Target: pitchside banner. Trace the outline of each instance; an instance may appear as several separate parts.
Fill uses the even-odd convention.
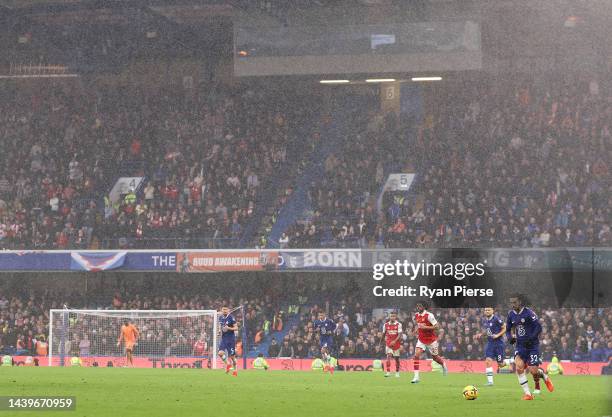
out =
[[[71,252],[71,265],[70,267],[72,270],[97,272],[99,271],[117,269],[124,265],[126,256],[126,252]]]
[[[459,260],[468,258],[481,260],[492,270],[501,271],[505,270],[524,271],[565,270],[569,269],[586,271],[597,270],[612,271],[612,248],[526,249],[454,248],[443,248],[441,249],[387,249],[371,250],[347,249],[284,251],[279,252],[278,268],[282,270],[290,269],[295,270],[344,270],[348,271],[371,270],[375,264],[399,261],[406,261],[410,263],[429,262],[438,259]]]
[[[280,252],[278,256],[278,268],[281,270],[309,270],[322,271],[326,270],[347,271],[358,271],[364,269],[362,260],[364,259],[362,251],[358,250],[308,250],[304,251],[290,251]]]
[[[278,269],[286,271],[360,272],[353,282],[363,297],[378,307],[393,305],[397,308],[411,308],[416,299],[429,299],[432,305],[445,308],[470,306],[474,307],[504,304],[511,294],[518,292],[527,293],[543,304],[559,307],[585,307],[606,306],[611,304],[612,284],[612,252],[608,249],[579,248],[571,249],[498,249],[469,248],[444,248],[440,249],[415,249],[361,250],[346,249],[283,251],[279,252]],[[329,275],[331,280],[338,275]]]
[[[128,252],[128,254],[121,270],[132,271],[176,271],[177,257],[175,252]]]
[[[399,261],[413,263],[439,261],[460,262],[464,260],[481,260],[490,271],[569,271],[603,274],[612,272],[612,248],[522,249],[466,248],[446,249],[348,249],[276,250],[193,250],[184,252],[127,250],[121,251],[0,251],[0,271],[59,271],[82,270],[95,271],[111,269],[126,271],[169,271],[192,272],[251,271],[273,270],[290,271],[370,271],[378,264]]]
[[[0,270],[5,271],[62,271],[70,270],[71,260],[70,253],[62,253],[39,251],[16,251],[12,252],[6,251],[0,253]]]
[[[125,271],[176,271],[176,252],[167,252],[163,251],[155,252],[125,251],[6,251],[0,253],[0,271],[89,271],[94,272],[113,269]]]
[[[204,370],[209,370],[209,363],[207,358],[195,357],[134,357],[135,368],[185,369]],[[312,371],[312,359],[272,358],[267,359],[270,370],[279,371],[301,371],[322,372],[321,370]],[[568,362],[562,361],[563,375],[589,375],[593,376],[602,375],[607,363],[597,362]],[[469,361],[447,360],[448,371],[452,373],[485,373],[485,361]],[[125,365],[125,357],[83,357],[81,366],[90,367],[121,367]],[[372,372],[373,368],[371,359],[342,359],[338,362],[344,372]],[[401,360],[400,371],[413,371],[413,360]],[[15,366],[26,366],[26,356],[14,356]],[[432,372],[431,362],[426,360],[421,362],[421,372]],[[48,357],[39,357],[37,366],[48,366]],[[248,358],[247,363],[247,369],[253,369],[254,358]],[[59,366],[59,357],[54,360],[53,366]],[[65,360],[65,365],[70,366],[68,356]],[[549,363],[545,362],[542,366],[546,369]]]
[[[268,252],[258,251],[219,251],[217,252],[192,252],[178,253],[176,270],[179,272],[210,272],[233,271],[258,271],[273,270],[277,268],[278,258],[278,253],[272,251]]]
[[[137,357],[133,357],[134,366],[138,368],[160,368],[164,369],[191,368],[197,369],[204,368],[210,368],[210,364],[208,358],[204,357]],[[81,366],[86,367],[122,367],[126,365],[126,360],[125,356],[85,356],[81,358]],[[71,366],[70,362],[71,356],[66,354],[63,365],[59,356],[54,356],[52,362],[52,366],[65,366],[67,367]],[[26,362],[27,356],[14,356],[13,360],[16,366],[28,366]],[[49,366],[49,359],[46,355],[42,357],[33,357],[38,364],[37,366]]]

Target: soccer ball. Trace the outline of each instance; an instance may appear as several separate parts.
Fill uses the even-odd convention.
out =
[[[469,385],[463,388],[463,395],[466,400],[475,400],[478,396],[478,390],[475,386],[471,385]]]

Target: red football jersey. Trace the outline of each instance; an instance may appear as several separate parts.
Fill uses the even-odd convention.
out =
[[[202,356],[205,354],[206,348],[206,342],[204,341],[199,340],[194,343],[193,350],[194,355],[198,356]]]
[[[384,329],[386,346],[394,350],[398,350],[401,346],[401,335],[398,339],[397,335],[402,333],[402,324],[398,321],[392,323],[388,320],[384,325]]]
[[[438,323],[433,314],[425,310],[423,313],[416,313],[415,318],[416,324],[421,323],[428,326],[433,326]],[[422,329],[418,328],[418,340],[427,345],[432,343],[437,340],[437,335],[435,334],[435,330]]]

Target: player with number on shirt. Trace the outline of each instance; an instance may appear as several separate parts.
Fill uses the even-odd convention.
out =
[[[228,307],[224,305],[218,319],[219,321],[219,326],[221,330],[221,342],[219,346],[218,354],[225,366],[225,371],[227,375],[233,369],[232,375],[237,377],[237,364],[235,355],[236,339],[235,332],[238,331],[238,326],[235,318],[231,315]]]
[[[394,311],[390,313],[389,318],[385,323],[383,329],[383,336],[385,340],[386,364],[386,368],[385,377],[390,377],[391,358],[395,358],[395,367],[396,371],[395,376],[400,377],[400,358],[401,342],[403,333],[402,324],[397,319],[397,312]]]
[[[538,381],[540,377],[544,379],[547,388],[551,393],[554,389],[551,379],[548,376],[539,366],[541,363],[539,348],[539,336],[542,330],[541,325],[537,316],[533,311],[526,307],[527,302],[524,296],[517,294],[509,298],[512,310],[508,313],[506,325],[506,335],[511,344],[516,344],[515,357],[516,372],[518,377],[519,382],[524,392],[523,400],[533,400],[533,396],[529,389],[525,370],[528,369],[533,376],[534,380]]]
[[[333,333],[337,326],[335,322],[327,317],[325,311],[320,311],[318,314],[318,318],[313,323],[315,331],[319,333],[322,359],[324,363],[324,371],[329,371],[332,375],[334,372],[334,366],[331,361],[333,349]]]
[[[504,366],[505,345],[503,340],[503,336],[506,331],[506,325],[504,321],[496,315],[493,307],[485,307],[484,309],[483,332],[476,335],[479,338],[486,334],[487,338],[487,343],[485,349],[486,375],[487,377],[487,386],[493,386],[493,361],[497,362],[499,368],[503,368]]]
[[[433,360],[441,365],[443,370],[443,375],[446,376],[448,371],[446,364],[443,358],[439,355],[439,351],[437,337],[437,332],[439,328],[439,324],[432,313],[427,310],[429,304],[425,301],[421,301],[416,304],[417,312],[414,317],[417,327],[415,332],[418,338],[415,351],[414,360],[414,377],[411,383],[418,383],[420,380],[419,376],[420,358],[422,353],[427,349],[431,354]]]

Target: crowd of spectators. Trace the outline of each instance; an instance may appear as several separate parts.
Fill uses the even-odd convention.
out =
[[[43,90],[31,92],[4,90],[0,119],[0,143],[4,152],[0,162],[0,247],[10,249],[50,249],[160,246],[164,239],[182,238],[191,239],[190,245],[206,247],[210,240],[221,240],[225,246],[236,245],[253,213],[262,183],[286,159],[290,105],[278,97],[270,97],[258,91],[212,86],[200,94],[189,95],[174,91],[147,93],[137,90],[113,88],[77,90],[67,93],[61,90]],[[119,176],[147,178],[141,189],[130,189],[113,200],[107,194]],[[177,247],[173,239],[167,246]]]
[[[387,246],[424,245],[448,246],[559,247],[584,246],[606,246],[612,242],[610,227],[612,223],[612,186],[609,163],[612,159],[612,141],[610,119],[612,112],[609,97],[588,87],[588,83],[554,88],[520,88],[503,95],[493,93],[469,100],[456,111],[446,106],[417,141],[417,149],[434,162],[423,168],[415,191],[422,197],[416,204],[396,198],[387,208],[384,225],[387,231],[385,242]]]
[[[36,291],[22,290],[0,296],[0,353],[45,355],[48,348],[49,309],[65,307],[97,309],[100,314],[86,316],[70,313],[65,317],[56,314],[56,330],[62,319],[68,326],[63,351],[73,356],[102,355],[121,355],[120,349],[116,345],[122,320],[105,315],[103,310],[200,310],[219,309],[224,305],[232,307],[244,306],[244,316],[240,308],[233,312],[241,325],[246,327],[248,353],[253,354],[260,351],[271,357],[313,358],[320,355],[319,341],[313,323],[318,311],[325,311],[338,324],[334,334],[335,355],[341,358],[373,358],[385,356],[381,330],[385,319],[384,312],[367,305],[354,295],[344,300],[314,304],[317,285],[298,279],[294,283],[280,278],[266,278],[265,286],[237,285],[234,298],[223,297],[227,285],[238,284],[240,277],[224,283],[190,281],[171,285],[152,285],[151,279],[133,279],[131,283],[107,284],[85,296],[81,293],[63,293],[54,290]],[[541,350],[544,360],[550,360],[554,353],[560,360],[606,362],[612,355],[612,312],[610,308],[536,309],[542,322]],[[141,333],[136,353],[146,355],[206,356],[211,346],[212,322],[209,317],[172,317],[162,320],[156,315],[134,319]],[[485,339],[478,337],[482,330],[482,309],[466,308],[440,309],[432,308],[440,324],[439,338],[442,355],[450,359],[482,360]],[[404,326],[403,353],[409,357],[414,353],[416,341],[411,311],[401,310],[399,316]],[[498,315],[504,320],[507,308],[497,307]],[[60,351],[58,334],[54,338],[54,352]],[[242,353],[242,331],[238,350]]]
[[[581,308],[579,309],[545,309],[539,312],[543,328],[541,340],[541,351],[544,361],[550,361],[554,353],[560,360],[603,362],[608,362],[612,356],[612,330],[609,325],[612,321],[612,310],[608,308],[597,309]],[[381,358],[385,355],[382,331],[385,318],[381,311],[374,315],[372,309],[367,309],[358,304],[353,306],[346,302],[343,307],[332,309],[330,316],[337,324],[334,334],[334,353],[339,358]],[[450,309],[434,309],[430,311],[435,315],[440,325],[438,336],[442,355],[447,359],[483,360],[486,336],[482,337],[484,316],[481,309],[454,308]],[[273,356],[289,356],[297,358],[316,357],[320,352],[318,336],[313,326],[319,307],[314,305],[302,314],[300,324],[289,331],[280,343],[280,353],[276,347],[271,353],[277,353]],[[403,356],[412,357],[415,351],[416,339],[414,333],[416,328],[412,317],[413,313],[401,311],[398,317],[403,324],[404,333],[402,346]],[[498,314],[504,321],[507,309],[498,308]],[[512,356],[511,347],[507,347],[506,355],[508,358]]]
[[[312,185],[309,192],[310,210],[284,233],[278,243],[285,247],[351,246],[404,247],[545,247],[606,246],[612,242],[612,183],[611,178],[612,142],[611,125],[612,107],[609,96],[595,85],[586,83],[542,87],[534,83],[484,91],[482,86],[448,93],[415,130],[391,117],[378,114],[367,118],[364,123],[354,123],[342,146],[325,160],[325,177]],[[391,168],[418,174],[409,193],[386,192],[383,206],[378,213],[375,198]]]
[[[314,139],[306,146],[295,145],[304,138],[290,136],[291,126],[312,122],[308,117],[298,117],[311,107],[305,100],[274,93],[211,85],[191,95],[178,90],[147,93],[137,89],[42,89],[30,92],[3,87],[0,120],[0,143],[4,152],[0,162],[0,247],[10,249],[120,248],[127,247],[235,247],[253,216],[257,204],[275,207],[277,214],[289,200],[296,184],[284,184],[289,176],[295,182],[318,145],[317,133],[303,128],[301,133]],[[280,247],[362,246],[413,247],[492,246],[514,247],[603,246],[611,244],[612,172],[611,101],[603,90],[582,83],[542,87],[533,83],[485,91],[462,89],[452,92],[421,121],[371,111],[367,106],[348,114],[347,128],[337,146],[323,162],[323,175],[308,187],[309,209],[278,239]],[[388,173],[409,171],[417,174],[410,193],[386,193],[381,207],[376,200]],[[108,192],[119,176],[145,176],[143,185],[111,199]],[[278,201],[260,201],[262,183],[271,179],[284,183]]]
[[[269,99],[250,90],[240,94],[218,98],[216,103],[186,104],[187,110],[180,112],[172,112],[166,120],[161,119],[156,129],[160,131],[159,142],[148,140],[147,148],[143,150],[143,158],[151,168],[147,175],[150,180],[140,198],[124,201],[119,208],[106,206],[104,237],[119,238],[128,235],[140,240],[155,239],[226,239],[220,246],[231,247],[236,245],[254,211],[262,181],[270,176],[273,170],[285,162],[287,152],[289,107],[279,99]],[[149,133],[142,136],[150,139],[153,135]],[[176,247],[173,240],[168,247]],[[208,246],[195,243],[196,247]]]
[[[354,128],[357,133],[354,137],[345,137],[334,152],[326,158],[323,165],[324,173],[322,179],[311,184],[308,191],[309,210],[304,217],[299,219],[286,230],[279,240],[279,247],[301,248],[333,246],[345,247],[360,244],[364,246],[374,239],[377,226],[377,213],[372,201],[382,183],[385,164],[393,164],[392,154],[383,150],[390,148],[380,139],[392,134],[384,127],[386,123],[373,116],[373,121],[368,124],[366,119],[354,124]]]
[[[156,315],[143,314],[141,318],[133,317],[128,310],[220,310],[222,306],[229,306],[238,321],[246,325],[251,346],[259,330],[265,328],[267,332],[282,330],[281,293],[271,290],[264,292],[252,285],[239,287],[238,279],[222,283],[216,280],[204,283],[196,280],[172,283],[172,288],[167,288],[166,282],[161,278],[154,283],[147,279],[140,281],[135,278],[126,283],[100,283],[100,287],[86,296],[80,291],[32,290],[24,288],[3,291],[0,297],[0,353],[28,355],[32,354],[45,355],[48,351],[49,309],[95,309],[101,314],[83,315],[72,313],[55,315],[55,329],[65,328],[63,352],[67,355],[121,355],[121,350],[116,344],[124,317],[132,318],[142,334],[135,354],[175,355],[180,356],[207,356],[211,347],[213,330],[212,316],[180,317],[170,317],[163,319]],[[104,310],[126,310],[126,316],[110,317]],[[228,285],[235,285],[234,297],[221,297]],[[57,354],[60,350],[60,336],[57,332],[53,339],[53,349]],[[242,332],[238,337],[242,346]],[[270,283],[269,289],[276,287]]]

